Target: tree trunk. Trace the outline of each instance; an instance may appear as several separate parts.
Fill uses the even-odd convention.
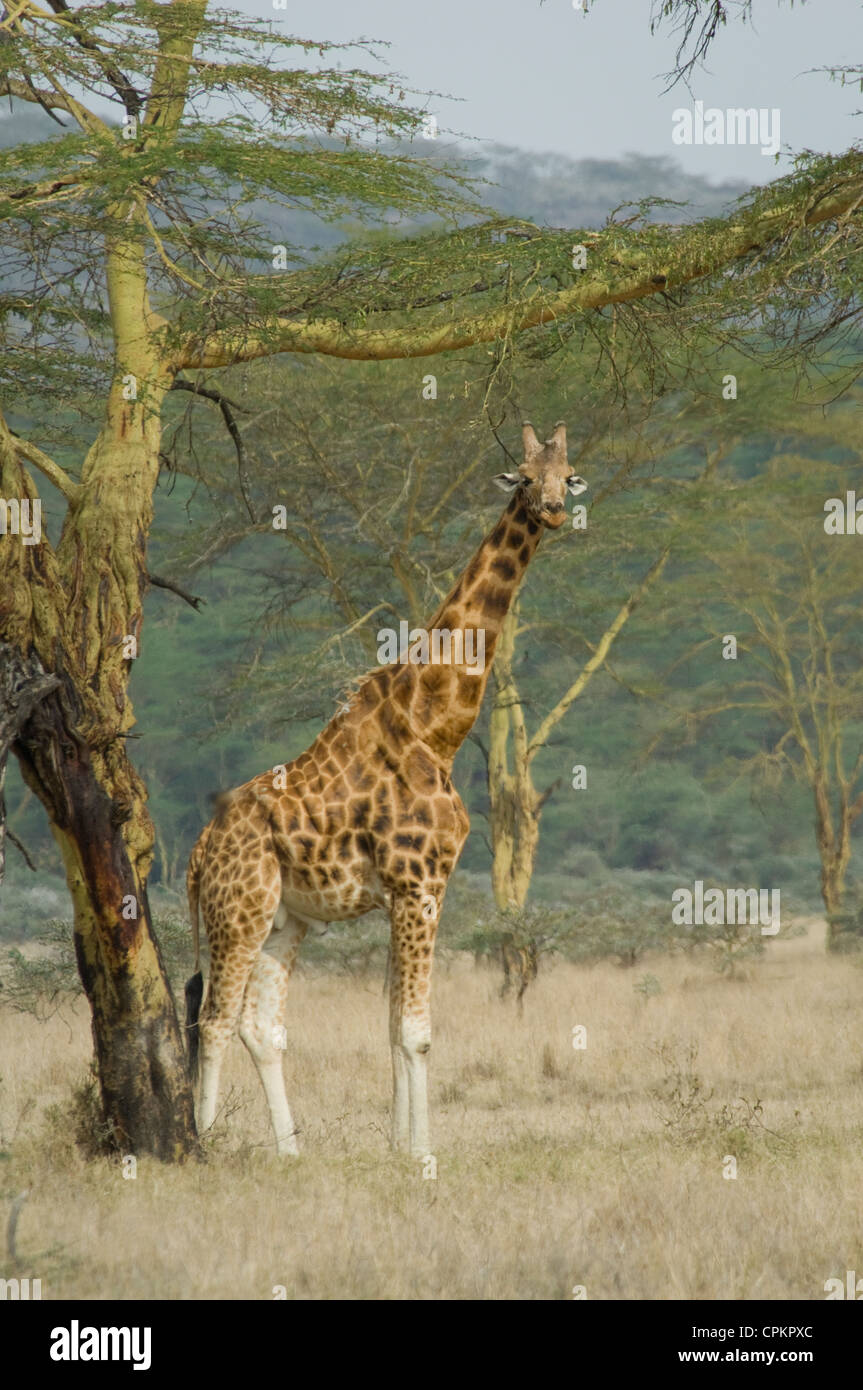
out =
[[[515,843],[510,870],[510,899],[519,909],[524,906],[534,873],[539,840],[541,811],[538,797],[533,787],[529,768],[525,768],[523,777],[517,776],[514,801]]]
[[[816,839],[821,865],[821,892],[828,923],[827,950],[834,948],[842,931],[841,910],[844,896],[845,882],[850,855],[850,824],[846,809],[839,809],[840,825],[837,836],[830,800],[830,788],[823,769],[817,768],[813,782]]]
[[[492,853],[492,884],[496,905],[501,911],[524,908],[533,875],[538,844],[541,803],[533,785],[519,696],[511,670],[517,624],[517,608],[507,615],[502,627],[494,662],[495,694],[491,712],[488,775]],[[514,771],[510,772],[508,752],[512,732]]]
[[[43,803],[61,851],[73,900],[76,955],[93,1017],[93,1031],[105,1118],[117,1143],[125,1150],[173,1161],[192,1151],[196,1140],[190,1084],[172,996],[150,922],[146,886],[154,842],[144,786],[125,755],[125,738],[134,721],[127,687],[140,636],[147,579],[146,546],[153,514],[152,496],[158,479],[162,405],[178,367],[166,339],[167,322],[153,311],[149,298],[147,258],[155,234],[146,211],[147,196],[157,180],[130,167],[124,194],[105,205],[104,274],[113,350],[113,369],[102,426],[83,463],[78,483],[51,462],[47,473],[69,503],[57,550],[42,536],[35,545],[7,544],[0,553],[0,638],[24,660],[34,655],[59,684],[15,735],[14,747],[26,781]],[[177,135],[185,108],[190,63],[208,0],[187,0],[167,7],[157,24],[158,50],[141,129],[149,135],[158,124],[159,144]],[[21,464],[13,437],[0,416],[0,496],[34,499],[34,482]],[[70,105],[83,130],[99,128],[98,119]],[[131,160],[144,150],[138,141],[122,154]]]
[[[59,692],[47,698],[31,717],[16,745],[23,775],[48,810],[52,832],[60,848],[74,907],[74,940],[79,971],[92,1014],[92,1028],[106,1130],[122,1153],[148,1154],[171,1162],[192,1152],[196,1139],[192,1098],[174,1002],[150,920],[145,878],[138,868],[152,839],[152,828],[142,796],[112,795],[95,775],[91,753],[69,716],[76,703],[73,689],[65,680]],[[122,752],[117,760],[127,786],[138,781]]]
[[[841,911],[844,898],[845,878],[847,865],[843,865],[835,855],[822,853],[821,862],[821,893],[825,908],[828,926],[827,944],[828,950],[832,949],[842,931]]]
[[[26,782],[44,806],[62,856],[73,904],[76,957],[90,1009],[105,1124],[122,1151],[174,1161],[194,1151],[196,1143],[192,1095],[175,1007],[149,917],[146,883],[152,857],[153,834],[143,784],[126,756],[125,737],[134,720],[126,688],[133,658],[128,644],[139,636],[146,576],[145,543],[158,464],[159,422],[151,389],[147,411],[112,390],[105,425],[83,464],[81,488],[71,503],[56,553],[45,536],[37,546],[5,545],[0,586],[0,639],[22,668],[35,655],[58,686],[33,709],[12,742]],[[0,421],[0,479],[4,496],[34,497],[33,482],[15,457],[14,442]]]

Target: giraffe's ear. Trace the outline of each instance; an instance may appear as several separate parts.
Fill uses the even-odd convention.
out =
[[[524,480],[520,473],[501,473],[493,477],[494,483],[500,488],[506,492],[513,492]]]
[[[572,474],[566,479],[566,485],[567,489],[571,495],[576,496],[581,494],[587,489],[588,485],[584,479],[577,475]]]

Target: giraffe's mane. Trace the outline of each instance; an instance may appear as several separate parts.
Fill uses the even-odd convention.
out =
[[[352,710],[356,707],[358,698],[366,687],[374,683],[378,683],[382,676],[394,672],[406,663],[397,662],[379,666],[358,676],[350,678],[340,689],[338,699],[338,704],[345,705]]]

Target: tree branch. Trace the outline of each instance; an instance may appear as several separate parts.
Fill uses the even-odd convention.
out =
[[[32,443],[19,437],[15,432],[10,430],[16,452],[42,472],[54,485],[70,503],[76,502],[81,494],[81,487],[70,478],[63,469]]]
[[[554,792],[563,782],[564,778],[560,777],[548,786],[538,797],[536,804],[536,810],[538,814],[541,811],[548,800]]]
[[[257,526],[259,520],[251,503],[247,456],[240,431],[233,415],[232,411],[239,408],[216,389],[204,387],[175,377],[171,390],[184,390],[203,397],[218,405],[227,429],[234,443],[237,455],[237,464],[238,478],[243,499],[251,521]]]
[[[6,76],[4,80],[4,92],[22,101],[39,104],[50,114],[55,110],[63,110],[74,117],[82,129],[90,133],[110,134],[110,127],[91,111],[65,91],[51,79],[54,90],[37,89],[29,79],[20,80]]]
[[[572,315],[653,296],[661,290],[671,292],[712,275],[755,251],[762,252],[777,244],[795,228],[811,226],[839,218],[853,208],[863,192],[863,178],[856,172],[841,188],[812,199],[806,213],[787,203],[759,216],[714,228],[699,225],[680,233],[666,258],[652,263],[650,253],[634,253],[636,267],[611,280],[610,262],[555,295],[537,289],[521,303],[508,305],[468,319],[420,328],[409,326],[359,328],[331,319],[277,319],[272,337],[253,323],[208,334],[201,342],[191,338],[177,351],[177,368],[214,368],[284,352],[319,353],[354,360],[383,360],[419,358],[495,340]]]
[[[31,198],[35,200],[49,200],[60,194],[66,194],[80,185],[82,181],[78,173],[57,178],[53,178],[40,183],[30,184],[7,192],[2,196],[10,203],[15,204]]]
[[[180,597],[197,611],[200,611],[201,606],[207,601],[203,598],[192,594],[173,581],[148,573],[147,577],[148,581],[152,586],[161,588],[172,592]]]
[[[162,133],[174,134],[179,126],[185,106],[189,69],[198,35],[206,13],[207,0],[173,0],[161,8],[165,17],[155,22],[159,37],[158,53],[146,105],[144,128],[158,127]],[[185,25],[178,23],[177,10],[184,11]]]
[[[600,668],[617,636],[654,581],[662,573],[670,553],[670,545],[666,547],[645,576],[638,588],[632,593],[602,637],[595,650],[575,681],[542,722],[530,742],[527,752],[527,760],[531,761],[540,748],[544,746],[552,729],[561,719],[575,699],[579,697],[595,672]]]
[[[94,56],[105,76],[129,115],[138,116],[142,107],[142,98],[129,79],[102,51],[98,44],[76,24],[74,14],[65,0],[47,0],[56,15],[63,15],[66,24],[71,30],[77,43],[86,51]]]
[[[37,870],[36,866],[26,847],[13,831],[7,827],[5,829],[6,838],[18,849],[31,871],[36,872]]]

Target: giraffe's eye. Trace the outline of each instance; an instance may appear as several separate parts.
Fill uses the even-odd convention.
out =
[[[584,479],[577,475],[571,474],[566,481],[566,486],[568,490],[573,496],[577,496],[587,489],[588,485]]]

